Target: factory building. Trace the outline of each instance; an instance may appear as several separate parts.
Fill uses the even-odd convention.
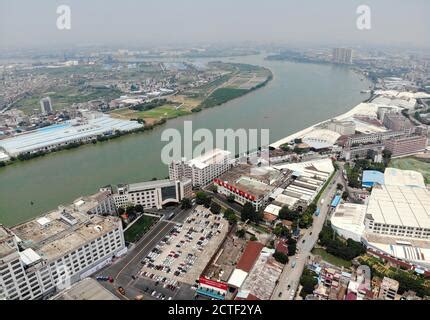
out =
[[[213,180],[214,184],[218,187],[218,193],[228,196],[234,196],[234,200],[238,203],[243,205],[249,201],[257,211],[264,207],[277,188],[285,183],[288,177],[279,171],[271,168],[255,168],[248,164],[240,164],[233,167],[225,174]]]
[[[86,143],[95,139],[99,136],[112,135],[117,131],[126,132],[134,130],[144,126],[134,121],[130,121],[115,119],[109,116],[97,113],[88,113],[86,117],[78,120],[74,119],[61,124],[52,125],[32,131],[23,133],[10,138],[0,140],[0,149],[2,149],[10,156],[16,157],[21,154],[40,152],[48,152],[60,147],[63,147],[73,143]]]
[[[427,136],[410,135],[412,136],[392,138],[384,142],[385,149],[391,152],[391,157],[398,157],[407,155],[411,155],[417,153],[425,151],[427,147],[428,141]]]

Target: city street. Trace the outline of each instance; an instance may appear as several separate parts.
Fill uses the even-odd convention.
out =
[[[330,209],[330,204],[333,197],[336,192],[336,188],[338,183],[344,184],[342,173],[342,166],[335,174],[331,182],[322,195],[318,204],[320,211],[319,216],[314,216],[314,220],[311,229],[307,230],[303,236],[299,239],[297,244],[298,252],[295,256],[291,256],[289,262],[285,267],[279,279],[279,282],[272,295],[272,300],[293,300],[295,296],[299,284],[300,278],[308,259],[312,249],[316,243]]]

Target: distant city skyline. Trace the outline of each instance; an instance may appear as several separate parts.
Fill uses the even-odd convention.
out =
[[[307,1],[289,0],[281,1],[277,0],[259,1],[253,0],[219,1],[175,0],[147,0],[143,1],[131,0],[116,1],[50,0],[42,1],[18,0],[14,1],[0,0],[0,47],[4,49],[93,45],[151,46],[156,45],[206,43],[242,43],[246,42],[313,45],[326,44],[341,46],[365,46],[380,45],[430,47],[428,32],[430,28],[430,21],[427,15],[430,10],[430,2],[426,0],[403,1],[399,0],[369,0],[365,2],[358,0]],[[356,21],[359,15],[355,12],[360,5],[368,5],[371,10],[371,30],[357,30]],[[71,30],[59,30],[56,25],[58,15],[56,11],[59,5],[68,5],[71,9]]]

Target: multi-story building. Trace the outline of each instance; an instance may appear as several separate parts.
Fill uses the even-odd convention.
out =
[[[403,130],[412,128],[413,126],[412,122],[407,118],[401,114],[392,112],[388,113],[386,113],[383,118],[383,125],[387,128],[393,131],[401,131]]]
[[[352,160],[357,158],[361,159],[365,158],[370,157],[372,158],[374,162],[382,162],[382,153],[384,149],[384,144],[367,144],[369,145],[364,145],[353,147],[346,147],[342,149],[340,156],[347,161]]]
[[[345,146],[349,147],[362,144],[381,143],[384,141],[394,137],[399,137],[409,135],[414,132],[413,129],[404,129],[406,130],[396,131],[381,132],[370,134],[361,134],[355,135],[348,137],[348,139],[345,145]]]
[[[192,195],[192,186],[191,179],[175,180],[167,180],[150,181],[139,183],[118,186],[117,191],[112,195],[115,205],[122,208],[128,204],[141,205],[145,208],[154,208],[161,209],[163,205],[170,203],[179,203],[184,198],[190,198]]]
[[[422,152],[426,150],[428,144],[428,140],[427,136],[410,135],[412,136],[400,137],[392,138],[384,142],[385,149],[391,152],[391,157],[396,157],[414,154],[420,152]]]
[[[380,286],[379,296],[379,299],[389,300],[393,300],[396,298],[397,292],[399,288],[399,282],[393,279],[386,277],[384,277],[382,282]]]
[[[422,239],[430,239],[430,217],[427,212],[430,202],[430,193],[426,188],[422,188],[415,186],[387,185],[387,181],[385,185],[375,185],[370,196],[366,212],[365,220],[366,234],[382,235],[394,237]]]
[[[219,149],[214,149],[201,156],[187,161],[184,159],[180,161],[173,161],[169,166],[169,178],[172,180],[176,180],[184,178],[188,178],[192,180],[192,185],[196,187],[201,187],[205,186],[213,181],[213,179],[219,177],[229,169],[231,165],[230,161],[231,159],[231,152]]]
[[[116,217],[110,216],[88,215],[72,208],[61,208],[43,216],[11,228],[0,226],[0,296],[5,299],[42,299],[48,297],[93,273],[111,261],[113,257],[121,255],[126,251],[121,221]]]
[[[52,113],[53,111],[52,103],[50,97],[46,97],[40,100],[41,111],[44,115]]]
[[[279,187],[285,184],[289,177],[289,176],[283,174],[279,171],[272,168],[268,169],[256,168],[249,164],[240,164],[233,167],[226,173],[218,178],[214,178],[214,183],[218,189],[218,193],[228,196],[233,196],[235,201],[240,204],[243,205],[248,202],[252,204],[257,211],[264,207],[268,202],[270,197],[274,195],[275,190],[279,188],[280,192],[284,191]]]
[[[352,64],[353,58],[353,50],[349,48],[334,48],[333,51],[332,56],[332,60],[334,63],[345,64]]]
[[[116,207],[114,199],[111,194],[110,190],[100,190],[100,192],[90,196],[84,196],[77,199],[72,203],[75,209],[88,214],[109,215],[116,213]]]
[[[335,132],[339,133],[341,135],[354,135],[355,133],[356,126],[354,122],[352,121],[330,121],[328,124],[328,129]]]

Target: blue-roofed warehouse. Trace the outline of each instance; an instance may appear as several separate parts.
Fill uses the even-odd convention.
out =
[[[375,184],[376,183],[382,185],[384,184],[384,173],[377,171],[369,170],[365,170],[367,171],[363,171],[362,180],[362,187],[366,188],[370,188],[374,186]]]

